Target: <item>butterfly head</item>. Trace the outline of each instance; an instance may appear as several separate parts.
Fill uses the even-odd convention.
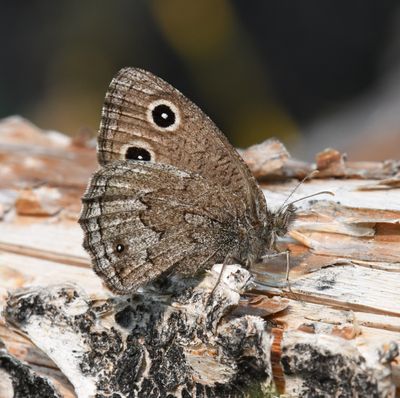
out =
[[[276,250],[276,240],[280,237],[284,237],[287,233],[296,216],[296,211],[297,209],[294,205],[294,203],[319,195],[324,194],[334,195],[334,193],[327,191],[321,191],[316,193],[302,197],[287,204],[287,199],[283,204],[278,210],[274,211],[267,210],[267,214],[264,229],[264,237],[267,242],[269,250],[273,249]]]
[[[268,238],[268,243],[269,249],[274,249],[277,238],[284,237],[287,233],[292,222],[294,221],[295,217],[296,208],[293,204],[289,204],[280,208],[276,212],[268,211],[267,218],[267,222],[265,228],[265,234]]]

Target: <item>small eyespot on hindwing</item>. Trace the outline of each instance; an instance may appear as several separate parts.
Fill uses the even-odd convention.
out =
[[[118,244],[117,243],[116,248],[117,253],[121,254],[125,249],[124,245],[122,244]]]

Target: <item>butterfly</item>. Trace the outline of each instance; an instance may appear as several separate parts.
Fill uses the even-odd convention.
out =
[[[109,289],[118,294],[128,294],[153,281],[174,275],[191,276],[229,258],[249,266],[274,249],[277,236],[285,236],[294,216],[294,206],[289,204],[274,212],[268,208],[263,194],[251,172],[238,153],[208,116],[170,84],[149,72],[135,68],[123,68],[113,79],[106,94],[98,137],[97,153],[100,167],[92,176],[82,200],[82,209],[79,221],[84,233],[84,247],[90,255],[94,270],[104,281]]]

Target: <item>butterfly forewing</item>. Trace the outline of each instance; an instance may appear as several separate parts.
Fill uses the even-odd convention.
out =
[[[257,218],[264,218],[266,205],[264,197],[250,171],[236,151],[212,121],[195,105],[177,90],[163,80],[146,71],[134,68],[124,68],[113,79],[105,98],[98,140],[98,158],[101,166],[117,160],[132,159],[172,165],[182,170],[194,172],[240,195]]]
[[[214,263],[223,261],[227,254],[240,253],[241,247],[246,244],[243,240],[242,231],[247,228],[246,207],[245,201],[234,193],[194,173],[182,171],[172,166],[136,161],[116,161],[106,165],[95,173],[83,198],[83,205],[80,222],[85,234],[84,246],[91,255],[95,271],[103,278],[107,286],[115,292],[122,294],[134,291],[139,287],[159,277],[173,274],[192,275],[199,269],[210,268]]]

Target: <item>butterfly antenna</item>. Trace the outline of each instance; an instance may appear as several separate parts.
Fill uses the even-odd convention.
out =
[[[324,194],[328,194],[332,196],[335,196],[334,192],[330,191],[319,191],[321,192],[314,193],[303,197],[295,200],[287,204],[286,207],[291,205],[295,203],[303,200],[306,199],[319,195]]]
[[[317,174],[320,172],[318,170],[314,170],[307,175],[300,181],[298,183],[292,191],[288,196],[280,207],[278,211],[278,213],[284,208],[288,201],[302,184],[307,180],[312,178]],[[288,204],[287,206],[294,203],[298,201],[297,199],[296,201]],[[301,198],[304,199],[306,198]]]

